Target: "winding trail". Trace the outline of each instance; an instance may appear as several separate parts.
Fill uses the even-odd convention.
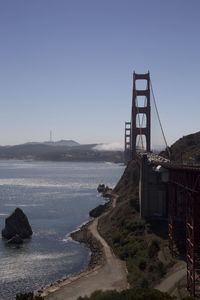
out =
[[[93,220],[93,221],[88,228],[95,238],[99,240],[103,247],[103,250],[105,254],[105,260],[103,264],[89,271],[84,272],[77,276],[67,279],[62,282],[53,284],[52,286],[45,289],[42,294],[46,300],[76,300],[80,296],[89,296],[93,292],[97,290],[110,290],[115,289],[119,291],[128,288],[127,276],[127,272],[125,263],[116,257],[111,249],[107,243],[99,233],[98,230],[98,222],[100,218],[108,214],[116,205],[117,196],[113,196],[112,208],[101,216]]]

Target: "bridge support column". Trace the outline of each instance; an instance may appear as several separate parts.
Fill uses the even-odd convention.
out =
[[[176,255],[175,254],[175,248],[174,241],[175,237],[174,236],[174,232],[175,228],[174,227],[175,211],[176,195],[176,186],[172,184],[169,184],[168,189],[168,230],[169,246],[172,256]]]
[[[125,142],[124,147],[125,145],[124,152],[124,163],[127,164],[131,159],[131,122],[125,122],[125,139],[124,144]]]
[[[140,170],[139,189],[139,193],[140,211],[140,215],[143,219],[144,218],[148,215],[149,208],[148,210],[148,196],[147,198],[148,192],[148,175],[147,160],[147,156],[145,155],[143,155],[141,159],[140,166]]]
[[[187,197],[187,208],[186,231],[186,235],[187,251],[186,256],[187,254],[187,288],[191,295],[195,296],[200,295],[200,193],[190,193]]]

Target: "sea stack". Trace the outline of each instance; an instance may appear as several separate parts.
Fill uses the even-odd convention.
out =
[[[16,236],[22,239],[25,239],[31,237],[32,234],[32,230],[27,217],[24,213],[20,208],[16,208],[14,212],[8,217],[6,218],[5,223],[5,227],[2,231],[2,237],[4,237],[6,239],[11,239]]]

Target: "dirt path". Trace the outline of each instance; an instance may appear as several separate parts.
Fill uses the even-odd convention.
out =
[[[182,261],[180,262],[178,262],[166,276],[166,277],[162,279],[161,283],[156,286],[155,288],[163,292],[167,292],[170,294],[175,290],[180,281],[182,281],[186,276],[187,272],[186,263]]]
[[[128,287],[127,278],[127,273],[125,263],[120,260],[116,257],[107,243],[100,235],[97,229],[99,218],[109,213],[107,212],[101,216],[93,221],[88,228],[95,237],[95,238],[99,240],[103,247],[105,254],[105,261],[103,265],[97,267],[91,271],[87,271],[79,275],[80,276],[70,278],[65,281],[56,284],[51,287],[47,288],[42,295],[45,296],[45,300],[76,300],[80,296],[89,295],[96,290],[109,290],[113,289],[120,290],[126,289]],[[115,207],[116,203],[116,197],[113,198],[112,206]]]

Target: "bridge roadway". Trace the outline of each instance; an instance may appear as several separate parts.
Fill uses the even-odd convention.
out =
[[[200,165],[187,162],[182,163],[169,160],[153,153],[137,153],[136,160],[141,166],[145,164],[153,170],[162,172],[163,170],[168,173],[165,181],[166,193],[166,209],[168,216],[168,222],[169,244],[172,254],[174,254],[175,245],[181,242],[183,246],[184,244],[186,249],[187,275],[187,288],[192,296],[200,295]],[[150,176],[144,176],[140,174],[144,181],[147,180],[151,180]],[[154,203],[152,199],[147,197],[147,201],[148,199]],[[140,168],[141,173],[144,168]],[[154,204],[149,203],[149,207]],[[147,194],[151,192],[148,189]]]
[[[185,161],[181,162],[175,161],[170,160],[159,155],[154,153],[142,152],[138,152],[137,154],[137,158],[135,159],[140,160],[145,154],[149,163],[157,166],[160,165],[164,168],[169,169],[178,170],[199,171],[200,173],[200,164],[194,163],[196,162]]]

